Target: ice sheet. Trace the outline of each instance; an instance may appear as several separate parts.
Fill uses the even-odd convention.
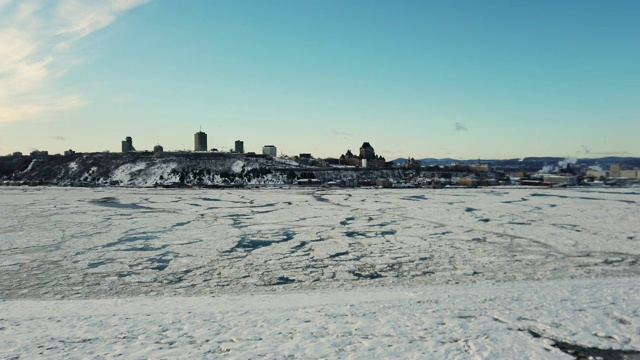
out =
[[[116,355],[114,347],[125,356],[196,357],[226,353],[238,357],[294,355],[301,357],[396,357],[400,355],[445,357],[557,357],[562,354],[553,341],[603,349],[638,349],[640,229],[637,219],[640,192],[632,189],[395,189],[207,190],[147,189],[1,188],[0,193],[0,297],[7,300],[0,305],[0,333],[0,348],[10,349],[1,355],[30,354],[53,356],[64,354]],[[118,338],[119,326],[139,335]],[[35,346],[40,343],[58,344],[48,352]],[[86,332],[104,334],[82,338],[79,329],[86,325]],[[166,331],[154,332],[146,328],[163,326],[170,319]],[[155,344],[166,337],[174,339],[174,345]],[[262,303],[284,306],[274,310],[260,307]],[[56,323],[66,331],[51,335]],[[193,310],[202,307],[218,310]]]

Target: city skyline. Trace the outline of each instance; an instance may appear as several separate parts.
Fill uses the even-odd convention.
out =
[[[311,153],[315,157],[335,157],[368,141],[387,159],[410,157],[503,159],[530,156],[569,157],[640,156],[636,138],[640,130],[640,74],[638,70],[640,25],[636,20],[640,5],[637,1],[544,1],[525,3],[500,1],[476,2],[380,1],[267,2],[197,1],[186,3],[146,0],[80,1],[0,0],[0,68],[0,155],[37,149],[59,154],[70,148],[80,152],[119,151],[121,140],[130,135],[139,150],[151,149],[158,144],[176,150],[193,148],[193,135],[201,125],[208,138],[208,149],[233,150],[235,140],[243,139],[245,151],[260,153],[263,145],[273,143],[281,154]]]

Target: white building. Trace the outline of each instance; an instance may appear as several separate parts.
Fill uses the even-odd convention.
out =
[[[619,176],[623,178],[636,179],[640,179],[640,170],[636,169],[632,170],[620,170],[620,174]]]
[[[262,154],[264,155],[268,155],[274,157],[278,156],[277,155],[277,150],[275,146],[273,145],[267,145],[263,146]]]

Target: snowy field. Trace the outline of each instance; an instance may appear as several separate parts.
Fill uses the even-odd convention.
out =
[[[350,189],[196,190],[154,189],[0,188],[0,358],[219,358],[551,358],[596,357],[620,359],[640,357],[640,189],[532,189],[520,188],[412,190]]]

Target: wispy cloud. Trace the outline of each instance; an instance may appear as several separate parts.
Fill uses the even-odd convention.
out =
[[[610,156],[624,155],[628,155],[628,151],[595,151],[597,152],[592,151],[589,147],[585,145],[581,145],[582,148],[584,153],[589,155]]]
[[[386,157],[387,162],[389,159],[389,157],[398,157],[402,155],[406,155],[406,154],[400,151],[387,149],[381,149],[380,151],[376,151],[377,154]]]
[[[339,130],[336,130],[334,129],[330,131],[332,134],[344,137],[348,137],[352,136],[352,133],[347,132]]]
[[[467,131],[467,129],[465,125],[461,123],[457,122],[453,124],[456,131]]]
[[[609,156],[614,156],[627,155],[630,153],[627,151],[612,151],[606,152],[608,151],[605,151],[601,152],[591,152],[590,154],[594,155]]]
[[[51,139],[64,141],[65,139],[66,141],[66,138],[61,136],[50,136]]]
[[[55,90],[55,80],[63,76],[69,69],[83,60],[69,51],[77,41],[111,24],[124,12],[152,0],[56,0],[52,1],[34,0],[0,0],[0,68],[0,123],[5,123],[36,118],[52,112],[77,107],[83,104],[82,95]]]

